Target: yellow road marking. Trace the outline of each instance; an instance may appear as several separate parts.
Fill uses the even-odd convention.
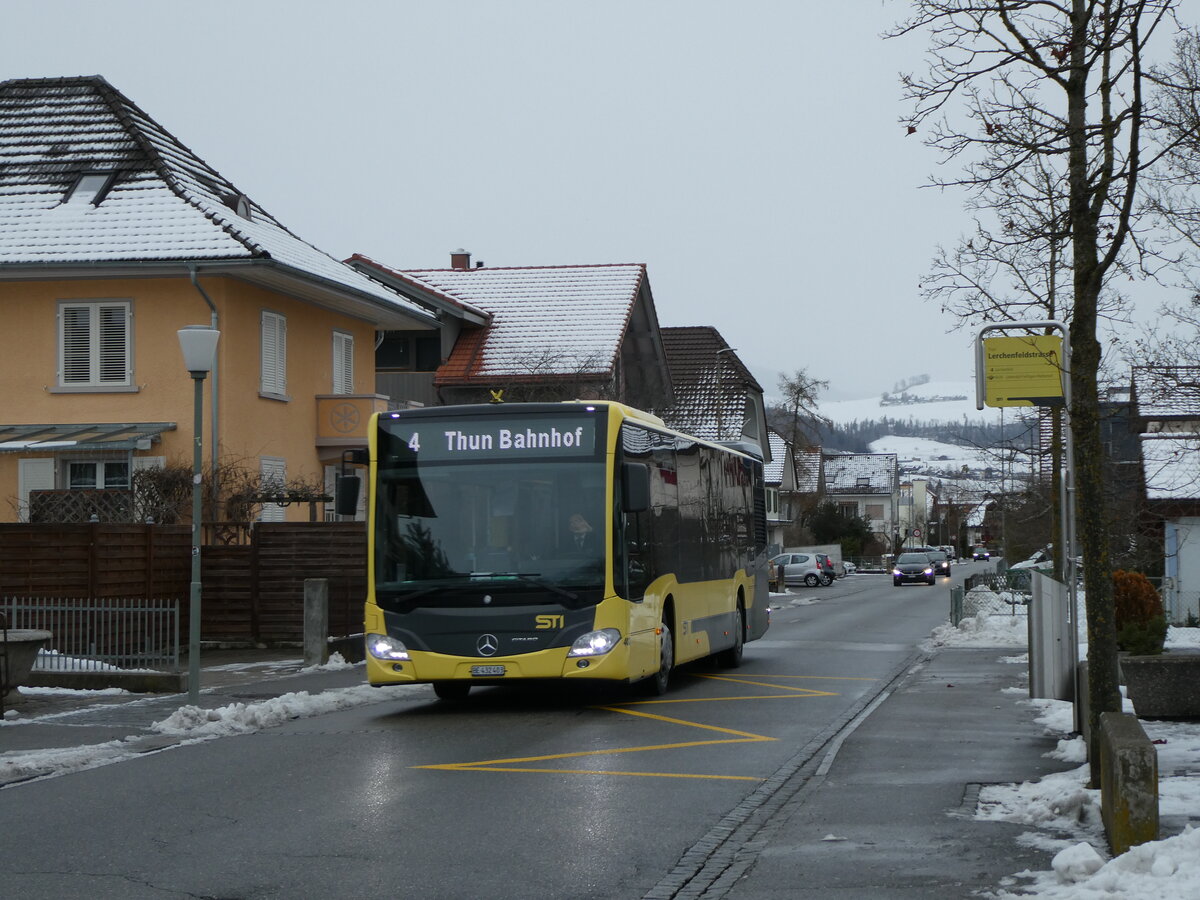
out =
[[[800,699],[838,695],[830,692],[770,683],[744,677],[717,675],[699,675],[712,680],[780,690],[786,693],[732,697],[639,700],[617,705],[593,707],[600,710],[639,717],[670,724],[727,734],[734,737],[640,746],[601,749],[517,758],[508,758],[458,763],[423,765],[412,768],[448,771],[515,772],[544,774],[679,778],[718,780],[761,781],[757,776],[591,769],[539,767],[523,764],[654,751],[681,749],[728,744],[766,742],[778,740],[773,737],[637,710],[629,707],[675,703],[726,702],[735,700]],[[822,676],[772,676],[760,676],[760,678],[818,679]],[[829,680],[872,681],[876,679],[830,677]]]

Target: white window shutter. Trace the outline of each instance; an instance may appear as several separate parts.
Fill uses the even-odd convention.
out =
[[[97,308],[99,321],[97,331],[97,381],[103,384],[125,384],[129,381],[128,310],[124,304],[118,305],[102,305]]]
[[[87,384],[90,378],[91,317],[89,308],[85,306],[66,306],[61,309],[61,327],[62,335],[61,346],[60,377],[62,385]]]
[[[282,491],[286,483],[286,460],[276,457],[260,457],[260,490],[265,493]],[[263,503],[258,521],[267,522],[281,522],[285,520],[285,510],[282,505],[274,503]]]
[[[261,322],[261,392],[282,395],[286,395],[286,319],[283,315],[263,310]]]
[[[50,490],[55,488],[55,461],[51,459],[20,459],[18,463],[18,521],[29,522],[29,493],[35,490]]]
[[[352,335],[342,332],[333,332],[333,375],[332,394],[352,394],[354,390],[354,340]]]
[[[325,465],[323,469],[324,490],[327,495],[335,497],[335,502],[327,503],[324,504],[324,521],[328,522],[337,521],[336,508],[336,480],[337,476],[340,471],[340,466],[334,465]]]

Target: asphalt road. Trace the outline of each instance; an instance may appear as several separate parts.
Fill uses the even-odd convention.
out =
[[[3,881],[9,896],[115,898],[211,897],[640,898],[701,871],[719,836],[769,815],[789,774],[811,763],[836,734],[915,659],[917,644],[948,616],[950,582],[894,588],[887,575],[855,575],[827,587],[798,589],[776,609],[768,636],[747,646],[743,666],[734,670],[699,664],[678,669],[671,692],[663,698],[635,697],[627,690],[586,693],[533,687],[474,689],[465,705],[444,704],[425,694],[302,720],[249,735],[202,743],[0,792],[0,819],[9,831]]]

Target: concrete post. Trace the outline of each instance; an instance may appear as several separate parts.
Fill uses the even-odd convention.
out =
[[[329,626],[328,579],[318,578],[304,580],[304,661],[306,666],[322,665],[328,662],[329,656],[328,642]]]
[[[1158,840],[1159,820],[1157,752],[1136,717],[1123,713],[1105,712],[1100,715],[1101,797],[1101,812],[1112,853],[1118,856],[1137,844]]]

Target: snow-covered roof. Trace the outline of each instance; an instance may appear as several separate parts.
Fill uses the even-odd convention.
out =
[[[741,437],[748,418],[747,402],[751,391],[762,394],[761,386],[716,329],[710,326],[662,327],[661,334],[675,392],[675,402],[672,407],[658,412],[670,427],[710,440],[735,440]]]
[[[768,437],[772,460],[764,465],[764,481],[768,485],[777,487],[783,485],[785,469],[785,462],[789,457],[787,443],[783,436],[773,430],[768,432]]]
[[[1200,499],[1200,434],[1187,436],[1173,435],[1169,436],[1143,435],[1141,441],[1147,500],[1189,500]]]
[[[492,379],[498,376],[518,374],[527,377],[604,375],[612,371],[646,275],[644,264],[615,264],[536,267],[410,270],[399,273],[407,279],[490,316],[487,328],[463,334],[437,376],[437,384]]]
[[[309,298],[336,295],[360,315],[374,317],[382,327],[433,327],[436,320],[422,308],[295,236],[105,80],[94,76],[56,79],[20,79],[0,82],[0,265],[25,276],[39,269],[45,276],[82,267],[136,265],[136,271],[152,273],[149,263],[195,263],[202,274],[214,271],[273,286],[289,285],[293,293]]]
[[[846,454],[824,456],[825,491],[829,494],[847,494],[851,495],[874,494],[891,494],[896,486],[898,474],[898,460],[896,454]]]
[[[820,490],[823,453],[820,448],[794,450],[797,476],[797,491],[803,493],[816,493]]]
[[[1200,420],[1200,366],[1155,365],[1157,366],[1132,366],[1132,391],[1137,416],[1144,420],[1185,419]]]

